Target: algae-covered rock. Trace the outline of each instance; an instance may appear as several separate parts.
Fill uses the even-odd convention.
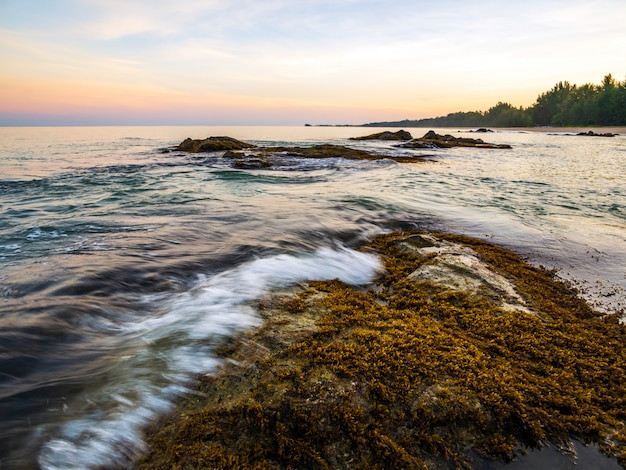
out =
[[[593,131],[589,130],[591,131],[577,133],[576,135],[578,136],[582,136],[603,137],[614,137],[620,134],[608,133],[597,133]]]
[[[413,138],[409,131],[401,130],[396,132],[386,131],[365,136],[351,138],[351,140],[378,140],[399,141],[403,141],[410,140]]]
[[[235,160],[232,165],[243,168],[247,166],[260,168],[273,166],[273,160],[282,157],[294,157],[319,159],[332,158],[343,158],[353,160],[375,160],[390,159],[402,163],[413,163],[422,161],[429,156],[384,155],[370,153],[364,150],[356,149],[340,145],[324,144],[307,147],[271,147],[260,147],[228,137],[210,137],[206,139],[186,139],[176,147],[176,150],[192,153],[225,151],[222,157]],[[240,151],[252,149],[252,152],[244,152]]]
[[[499,144],[487,143],[480,139],[456,137],[449,134],[441,135],[431,130],[426,133],[422,138],[415,139],[403,144],[399,144],[398,147],[407,148],[441,148],[464,147],[470,147],[488,149],[509,149],[512,147],[507,144]]]
[[[180,406],[180,410],[153,430],[148,440],[151,449],[138,468],[277,468],[363,469],[380,468],[433,469],[488,467],[492,460],[511,461],[519,450],[538,448],[551,443],[568,447],[571,438],[597,443],[605,454],[626,458],[626,328],[609,316],[600,316],[549,271],[526,264],[514,253],[482,241],[460,236],[414,232],[382,234],[362,249],[379,254],[386,270],[367,291],[333,280],[314,281],[259,299],[257,307],[264,324],[223,347],[220,354],[229,359],[220,372],[199,378],[195,394]]]
[[[241,158],[234,161],[232,165],[234,168],[243,169],[265,169],[269,168],[273,166],[272,162],[264,158],[251,157],[253,158]]]
[[[228,150],[223,154],[223,158],[231,160],[232,167],[239,169],[267,169],[273,166],[270,155],[264,153],[258,154],[239,151]]]
[[[369,161],[386,159],[393,160],[400,163],[413,163],[422,161],[427,156],[411,156],[389,155],[373,154],[360,149],[356,149],[340,145],[328,144],[322,144],[309,147],[267,147],[262,150],[292,157],[311,158],[317,159],[334,158],[342,158],[352,160],[369,160]]]
[[[315,158],[341,158],[359,160],[370,160],[379,159],[384,157],[374,155],[362,150],[350,148],[345,146],[329,144],[322,144],[309,147],[271,147],[264,149],[267,151],[285,154],[292,157]]]
[[[497,299],[500,308],[516,310],[527,313],[531,313],[522,297],[518,294],[513,283],[500,274],[491,270],[475,251],[466,246],[437,239],[431,235],[412,235],[398,244],[412,251],[414,255],[426,257],[431,256],[431,260],[418,268],[409,275],[409,279],[417,281],[426,281],[455,290],[459,290],[469,294]],[[419,239],[420,246],[416,246],[415,239]]]
[[[191,153],[208,152],[230,150],[238,150],[256,147],[254,145],[240,141],[231,137],[223,136],[219,136],[217,137],[209,137],[205,139],[195,139],[187,138],[176,147],[176,150],[183,151]]]

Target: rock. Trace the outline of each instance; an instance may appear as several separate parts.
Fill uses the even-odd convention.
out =
[[[232,163],[232,167],[239,169],[265,169],[273,166],[273,163],[268,159],[270,156],[266,154],[253,154],[230,150],[227,150],[221,157],[234,160]]]
[[[494,132],[493,130],[485,128],[480,128],[472,132],[470,129],[470,132],[481,133],[490,133]]]
[[[231,150],[227,150],[223,155],[223,158],[228,158],[239,159],[244,157],[244,154],[240,152]]]
[[[410,140],[414,137],[407,131],[401,130],[396,132],[386,131],[379,133],[372,134],[367,136],[354,137],[349,140],[377,140],[400,141],[405,141]]]
[[[394,156],[371,154],[366,151],[333,144],[325,144],[308,147],[264,147],[260,148],[254,145],[239,141],[230,137],[211,137],[202,140],[186,138],[175,150],[183,151],[191,153],[225,151],[222,157],[232,159],[249,161],[256,158],[255,163],[247,163],[253,167],[267,167],[272,165],[271,158],[283,156],[320,159],[329,158],[342,158],[354,160],[376,160],[389,159],[403,163],[414,163],[424,160],[427,156],[404,156],[398,155]],[[239,152],[248,149],[257,149],[263,152],[258,154]],[[244,168],[247,164],[243,162],[233,164],[240,168]]]
[[[262,149],[265,151],[278,153],[292,157],[311,158],[321,159],[328,158],[341,158],[353,160],[367,160],[371,161],[376,160],[390,159],[400,163],[414,163],[422,161],[428,156],[393,156],[387,155],[371,154],[363,150],[355,149],[343,146],[330,144],[323,144],[310,147],[271,147]]]
[[[463,291],[477,296],[481,295],[488,296],[491,300],[497,299],[498,306],[505,310],[533,314],[515,288],[512,282],[495,272],[489,269],[487,263],[480,259],[476,252],[469,247],[456,243],[439,240],[431,235],[413,235],[397,244],[415,256],[424,258],[431,257],[431,261],[419,267],[409,275],[409,279],[429,281],[446,287],[455,290]]]
[[[183,151],[191,153],[208,152],[228,150],[239,150],[256,147],[255,145],[249,144],[227,136],[220,136],[216,137],[209,137],[205,139],[194,139],[188,138],[178,145],[177,150]]]
[[[581,132],[575,135],[580,136],[584,136],[603,137],[613,137],[618,135],[620,134],[606,133],[596,133],[593,131],[590,131],[586,132]]]
[[[341,158],[361,160],[372,160],[379,159],[384,157],[373,155],[365,151],[338,145],[328,144],[322,144],[309,147],[271,147],[263,149],[267,151],[286,154],[293,157],[314,158]]]
[[[463,147],[472,147],[488,149],[509,149],[512,147],[507,144],[499,144],[487,143],[480,139],[456,137],[448,134],[444,135],[438,134],[432,130],[430,130],[421,138],[412,140],[406,143],[398,145],[398,147],[405,148],[440,148]]]
[[[262,158],[253,157],[251,158],[241,158],[234,161],[232,165],[234,168],[241,169],[265,169],[271,167],[272,163],[266,159]]]
[[[504,468],[495,461],[523,460],[527,450],[544,447],[573,449],[572,438],[597,445],[587,468],[617,468],[617,459],[600,454],[619,455],[623,466],[626,447],[623,425],[626,372],[626,331],[614,314],[613,320],[595,311],[550,271],[529,265],[512,252],[480,240],[454,235],[407,232],[378,234],[363,250],[380,256],[385,268],[372,286],[351,286],[336,280],[307,281],[265,296],[255,305],[262,325],[220,346],[216,352],[225,359],[217,370],[197,379],[194,396],[180,402],[178,411],[155,425],[147,440],[151,452],[135,468],[195,468],[199,462],[212,462],[212,468],[429,468]],[[572,468],[572,455],[558,453],[558,461],[536,459],[537,465],[523,465],[517,468]]]

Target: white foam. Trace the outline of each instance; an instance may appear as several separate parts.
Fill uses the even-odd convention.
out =
[[[9,251],[16,251],[20,249],[20,245],[16,244],[11,244],[7,245],[0,245],[0,248]]]
[[[356,285],[369,283],[382,267],[375,256],[343,248],[322,248],[311,254],[301,256],[281,255],[259,259],[215,276],[202,279],[190,292],[165,301],[159,311],[145,318],[137,319],[121,326],[119,332],[121,343],[135,345],[131,354],[127,350],[120,354],[111,381],[94,394],[83,397],[84,402],[93,404],[81,416],[63,425],[58,436],[50,440],[44,445],[38,460],[42,469],[93,468],[104,466],[128,466],[146,450],[142,437],[142,429],[149,423],[172,408],[174,399],[187,392],[186,384],[194,375],[212,371],[220,363],[211,350],[216,338],[226,336],[258,324],[259,320],[250,303],[268,290],[312,279],[339,279],[347,283]]]
[[[47,231],[43,230],[39,227],[36,227],[26,236],[27,240],[32,241],[36,240],[40,238],[57,238],[61,236],[66,237],[66,234],[61,234],[56,230]]]

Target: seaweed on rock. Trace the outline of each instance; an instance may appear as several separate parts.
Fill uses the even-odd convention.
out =
[[[626,458],[626,329],[610,317],[600,316],[549,271],[529,265],[509,251],[479,240],[444,234],[395,233],[378,236],[364,249],[380,253],[386,270],[372,290],[361,291],[335,280],[315,281],[298,290],[275,294],[258,302],[265,324],[224,347],[223,354],[233,360],[221,372],[199,379],[197,393],[181,405],[178,413],[158,425],[149,437],[150,451],[138,468],[242,468],[246,469],[325,468],[375,469],[380,468],[473,468],[472,451],[486,458],[510,461],[519,447],[535,448],[575,438],[597,443],[605,454]],[[440,254],[449,248],[464,256],[475,256],[492,271],[510,282],[527,310],[503,308],[507,302],[490,286],[470,293],[410,275],[423,267],[437,265]]]

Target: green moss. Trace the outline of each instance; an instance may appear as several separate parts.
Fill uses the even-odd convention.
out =
[[[181,405],[181,411],[154,430],[149,440],[152,451],[141,463],[139,468],[320,468],[438,468],[443,464],[471,468],[470,449],[486,457],[508,461],[519,445],[534,448],[573,437],[599,443],[604,453],[626,457],[626,330],[616,322],[600,316],[549,271],[530,266],[509,251],[476,239],[440,234],[436,237],[471,247],[495,271],[512,281],[535,314],[504,310],[490,297],[452,290],[428,281],[415,281],[408,276],[419,267],[432,262],[434,255],[419,255],[406,247],[425,243],[413,233],[394,233],[377,237],[365,248],[381,254],[386,270],[376,288],[362,293],[338,281],[313,281],[304,290],[281,299],[261,302],[259,308],[266,321],[262,328],[239,339],[234,346],[223,350],[237,363],[198,382],[198,394]]]

